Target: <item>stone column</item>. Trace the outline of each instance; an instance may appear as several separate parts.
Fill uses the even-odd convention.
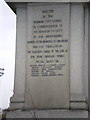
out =
[[[78,94],[82,94],[82,87],[83,71],[83,62],[82,64],[83,58],[83,53],[84,49],[83,48],[84,44],[83,46],[84,42],[84,9],[82,4],[77,4],[79,5],[72,5],[71,8],[71,34],[70,32],[71,36],[70,49],[71,50],[70,55],[71,60],[70,61],[71,65],[70,63],[70,78],[71,82],[70,80],[71,86],[70,84],[71,90],[71,94],[75,93]]]
[[[74,109],[85,109],[87,108],[87,104],[85,103],[86,99],[84,92],[84,88],[83,86],[85,85],[82,85],[87,83],[84,81],[86,81],[84,76],[86,76],[86,74],[87,74],[85,70],[86,70],[85,66],[84,65],[86,61],[85,58],[84,54],[88,51],[85,51],[85,22],[84,14],[85,16],[84,9],[84,5],[80,3],[81,4],[72,4],[71,7],[71,25],[70,46],[70,89],[71,99],[70,97],[71,104],[71,108]]]
[[[16,54],[15,69],[15,78],[14,82],[15,80],[14,87],[14,94],[12,98],[11,97],[11,101],[10,108],[13,109],[20,109],[18,108],[22,109],[23,107],[24,102],[25,86],[25,65],[26,61],[25,63],[26,59],[26,4],[17,4],[16,7],[17,20],[16,23]]]

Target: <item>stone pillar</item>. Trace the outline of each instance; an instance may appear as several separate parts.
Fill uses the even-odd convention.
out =
[[[84,75],[83,86],[84,90],[83,88],[83,94],[84,92],[87,102],[88,100],[88,41],[89,37],[88,39],[89,33],[89,29],[88,31],[89,25],[89,9],[87,5],[85,7],[85,40],[84,45],[85,43],[84,50],[85,48],[84,57],[84,61],[85,59],[84,66],[85,70]]]
[[[87,64],[87,62],[85,58],[87,55],[87,49],[85,49],[86,47],[85,40],[86,40],[85,38],[86,34],[85,29],[86,31],[85,26],[85,18],[86,20],[85,16],[86,16],[84,9],[85,11],[84,5],[80,3],[81,4],[72,4],[71,7],[71,25],[70,42],[70,92],[71,96],[70,98],[71,104],[71,108],[74,109],[85,109],[87,108],[87,104],[85,103],[86,99],[85,93],[84,90],[85,92],[85,87],[87,87],[87,85],[86,86],[83,84],[88,84],[86,83],[86,79],[88,79],[84,76],[87,76],[87,71],[85,67],[85,64]]]
[[[11,97],[11,101],[10,108],[13,109],[17,109],[21,108],[19,109],[23,108],[24,101],[25,87],[25,65],[26,61],[25,63],[26,59],[26,6],[27,5],[23,4],[18,5],[17,3],[16,8],[17,19],[16,34],[16,55],[15,70],[15,78],[14,82],[15,80],[14,87],[14,94],[12,98]]]
[[[84,36],[84,9],[82,5],[81,4],[79,5],[72,5],[71,8],[71,34],[70,32],[71,36],[70,47],[71,52],[70,57],[71,55],[70,59],[71,57],[70,64],[71,62],[70,67],[70,78],[71,76],[70,80],[71,80],[70,82],[71,86],[70,84],[71,90],[71,94],[75,93],[78,94],[82,94],[82,81],[83,77],[82,79],[83,75],[82,76],[83,72],[83,68],[82,70],[83,64],[82,62],[83,58],[83,52]]]

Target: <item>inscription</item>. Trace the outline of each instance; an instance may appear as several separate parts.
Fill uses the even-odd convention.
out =
[[[61,16],[57,18],[54,17],[55,13],[55,10],[53,9],[45,9],[47,10],[42,10],[41,13],[40,18],[37,18],[33,19],[32,26],[32,39],[28,40],[27,44],[28,44],[28,51],[29,58],[28,58],[30,61],[29,65],[31,72],[30,70],[30,75],[33,77],[37,76],[41,77],[40,76],[46,77],[44,76],[53,77],[51,76],[57,77],[55,76],[63,77],[64,75],[63,70],[65,69],[66,65],[65,61],[66,57],[67,54],[68,56],[68,38],[66,39],[64,39],[64,33],[63,28],[64,22],[62,16]]]

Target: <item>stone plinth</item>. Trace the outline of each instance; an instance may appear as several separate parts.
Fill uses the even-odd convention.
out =
[[[15,111],[7,112],[7,120],[13,118],[11,119],[16,118],[88,118],[88,112],[84,110],[83,111],[79,110],[78,111],[76,110],[71,111],[65,110],[33,110],[29,111]]]

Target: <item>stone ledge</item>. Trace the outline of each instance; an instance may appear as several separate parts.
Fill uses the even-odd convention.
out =
[[[71,109],[74,110],[72,109],[79,110],[88,110],[88,106],[87,103],[83,102],[71,102],[70,105],[70,109]]]
[[[88,111],[82,110],[34,110],[24,111],[18,110],[16,111],[10,111],[6,112],[6,119],[11,118],[36,118],[34,117],[39,118],[88,118]]]
[[[22,110],[24,106],[24,103],[10,103],[10,108],[8,109],[13,110]]]
[[[89,0],[45,0],[47,1],[41,0],[4,0],[7,2],[89,2]]]
[[[24,96],[22,95],[18,95],[14,94],[10,99],[10,102],[13,103],[23,103],[24,101]]]
[[[85,102],[86,101],[86,97],[84,95],[80,94],[72,94],[70,98],[70,101],[73,102]]]

